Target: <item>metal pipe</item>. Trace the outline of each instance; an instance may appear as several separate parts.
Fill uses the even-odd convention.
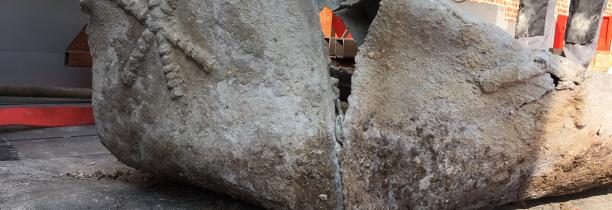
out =
[[[91,99],[92,95],[92,89],[84,88],[76,88],[54,87],[23,86],[0,85],[0,96],[6,96],[29,97],[33,97],[56,98],[63,98],[86,99]]]

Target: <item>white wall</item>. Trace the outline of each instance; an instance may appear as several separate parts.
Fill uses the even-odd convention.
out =
[[[91,70],[87,68],[72,68],[64,66],[64,52],[69,44],[87,22],[87,17],[80,12],[79,0],[0,0],[0,85],[28,85],[74,87],[91,87]]]
[[[453,3],[458,8],[484,21],[498,26],[503,29],[510,34],[514,36],[515,24],[514,22],[508,21],[505,20],[505,11],[504,7],[499,6],[490,4],[470,2],[465,2],[463,3]]]

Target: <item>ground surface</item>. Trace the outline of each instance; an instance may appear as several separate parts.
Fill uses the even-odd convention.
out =
[[[176,183],[132,169],[119,162],[99,143],[93,126],[38,129],[19,128],[13,129],[3,128],[0,133],[0,152],[5,154],[0,154],[0,209],[259,209],[250,205],[201,189]],[[607,210],[612,208],[612,187],[605,187],[574,195],[550,198],[503,206],[495,209],[564,209]],[[6,155],[5,151],[12,151],[12,155]]]
[[[92,126],[26,130],[20,128],[16,131],[5,131],[0,134],[0,141],[4,141],[5,149],[9,143],[14,151],[18,151],[20,160],[0,161],[0,209],[258,209],[253,207],[208,191],[172,182],[146,174],[130,168],[117,161],[98,141],[95,130]]]

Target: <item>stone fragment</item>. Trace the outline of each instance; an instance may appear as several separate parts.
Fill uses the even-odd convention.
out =
[[[342,203],[336,154],[334,95],[328,71],[328,60],[323,49],[316,2],[307,0],[234,1],[203,0],[199,1],[163,0],[82,0],[82,6],[91,16],[88,32],[94,59],[94,94],[93,103],[97,125],[103,144],[119,159],[131,166],[182,180],[233,196],[272,209],[334,209]]]
[[[570,193],[612,182],[611,132],[612,128],[612,77],[587,71],[577,65],[545,52],[532,52],[522,47],[509,35],[495,26],[486,24],[456,10],[443,0],[382,0],[380,8],[357,58],[357,68],[345,121],[342,170],[347,209],[466,209],[490,207],[513,201]]]

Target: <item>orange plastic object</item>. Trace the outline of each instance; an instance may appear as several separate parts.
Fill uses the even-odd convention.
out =
[[[348,30],[341,17],[334,15],[332,10],[326,7],[320,12],[320,21],[324,38],[347,38],[352,39],[352,34]]]
[[[0,108],[0,126],[29,126],[52,127],[66,126],[89,125],[94,124],[94,120],[92,108],[88,106],[63,106],[59,107],[18,107]]]
[[[322,29],[323,34],[325,38],[330,38],[332,33],[332,19],[333,15],[332,10],[326,7],[320,12],[320,21]]]

